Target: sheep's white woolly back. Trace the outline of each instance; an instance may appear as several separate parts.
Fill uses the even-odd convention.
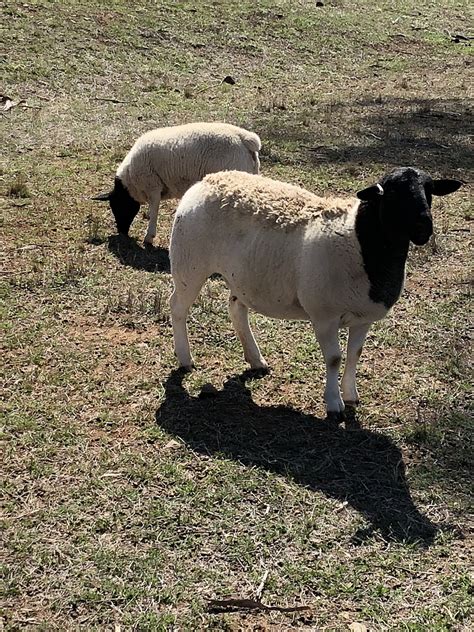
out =
[[[222,123],[192,123],[184,125],[154,129],[139,137],[117,170],[117,174],[134,198],[141,203],[149,201],[151,195],[161,191],[161,198],[181,197],[190,186],[203,178],[206,174],[229,169],[235,169],[257,174],[259,170],[258,152],[261,147],[261,141],[257,134],[230,124]]]
[[[236,126],[225,123],[218,123],[198,122],[174,126],[163,127],[148,131],[138,138],[133,147],[130,153],[137,150],[142,146],[157,143],[174,145],[193,137],[198,137],[202,139],[208,138],[213,139],[217,137],[241,139],[251,151],[259,151],[261,148],[261,141],[257,134]]]
[[[319,197],[300,187],[257,175],[236,171],[227,171],[207,175],[202,182],[207,187],[209,196],[220,198],[222,207],[229,206],[235,209],[240,213],[254,216],[259,221],[282,226],[288,228],[306,223],[318,217],[325,219],[333,219],[349,212],[357,202],[356,198]]]

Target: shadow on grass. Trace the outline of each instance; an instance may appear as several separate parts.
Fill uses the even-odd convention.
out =
[[[315,109],[315,116],[323,117],[319,127],[322,135],[318,136],[297,122],[275,126],[263,124],[262,138],[272,139],[275,143],[291,141],[300,145],[302,155],[306,154],[308,162],[316,167],[324,164],[363,165],[370,163],[381,163],[389,168],[402,165],[413,165],[436,174],[448,175],[453,170],[469,171],[474,165],[472,154],[472,106],[468,99],[408,99],[393,97],[385,97],[378,100],[359,100],[322,104],[319,109]],[[341,124],[344,128],[344,136],[340,132]]]
[[[451,408],[446,411],[442,401],[437,402],[438,409],[435,403],[427,419],[422,418],[413,423],[412,427],[407,429],[405,440],[423,453],[423,461],[418,467],[429,471],[430,476],[436,475],[436,470],[442,471],[443,481],[451,495],[460,493],[472,496],[472,473],[474,469],[474,440],[472,430],[472,409],[468,393],[464,398],[459,397],[455,405],[451,404]],[[471,376],[466,372],[466,381]]]
[[[430,546],[438,528],[415,507],[406,481],[401,451],[387,436],[359,428],[346,429],[285,406],[259,406],[252,399],[251,394],[245,383],[252,376],[251,371],[229,378],[221,391],[203,392],[197,397],[190,397],[183,385],[184,374],[178,370],[171,373],[165,384],[165,400],[157,412],[157,422],[160,427],[183,440],[194,450],[207,455],[218,453],[245,464],[259,467],[286,476],[301,485],[348,503],[368,520],[370,527],[356,533],[353,539],[361,541],[369,537],[375,529],[387,540],[410,542]]]
[[[119,235],[113,235],[108,237],[108,249],[123,265],[151,272],[170,272],[170,264],[168,250],[160,247],[148,246],[143,246],[139,245],[136,239]]]

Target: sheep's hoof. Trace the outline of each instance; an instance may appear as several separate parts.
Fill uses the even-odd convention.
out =
[[[262,377],[269,374],[270,372],[270,368],[268,365],[264,365],[266,366],[252,367],[248,370],[251,374],[252,376],[257,377]]]
[[[328,422],[339,425],[341,423],[345,420],[345,416],[344,411],[327,411],[327,416],[326,418]]]
[[[192,372],[195,368],[195,366],[193,362],[191,365],[180,365],[178,369],[184,373],[188,373]]]
[[[356,400],[344,400],[345,407],[348,408],[356,408],[359,404],[360,403],[358,399]]]
[[[153,244],[154,238],[156,236],[146,236],[144,239],[144,244],[150,246],[154,245]]]

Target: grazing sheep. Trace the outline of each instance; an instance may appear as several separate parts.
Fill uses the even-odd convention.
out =
[[[149,220],[145,243],[152,243],[155,236],[159,205],[161,200],[181,197],[189,187],[210,173],[226,170],[237,170],[257,174],[260,166],[258,154],[262,144],[257,134],[229,124],[221,123],[193,123],[183,125],[152,130],[140,136],[117,170],[113,191],[92,198],[95,200],[108,201],[115,218],[118,232],[127,235],[132,222],[139,210],[140,204],[149,203]]]
[[[190,189],[179,204],[173,225],[170,248],[171,270],[174,282],[171,309],[175,349],[180,366],[190,369],[193,365],[186,328],[186,317],[205,280],[215,272],[223,276],[230,290],[229,310],[233,324],[243,346],[245,358],[253,369],[268,370],[249,326],[248,308],[270,317],[307,320],[311,321],[326,364],[325,400],[328,413],[339,418],[346,404],[355,405],[358,401],[355,377],[357,364],[368,329],[373,322],[383,318],[398,299],[402,290],[410,241],[417,245],[426,244],[433,231],[431,211],[432,195],[446,195],[458,189],[462,182],[447,179],[435,180],[420,170],[409,167],[396,169],[382,178],[380,182],[357,193],[358,199],[320,198],[301,188],[259,176],[235,172],[222,172],[209,175]],[[342,398],[338,383],[341,354],[337,331],[342,327],[349,327],[347,355],[342,381]]]

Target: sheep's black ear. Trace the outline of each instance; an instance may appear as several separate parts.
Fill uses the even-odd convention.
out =
[[[109,200],[111,196],[111,192],[109,192],[107,193],[100,194],[97,196],[95,196],[91,198],[92,200],[101,201],[107,201]]]
[[[432,194],[439,196],[443,196],[454,192],[462,186],[462,182],[457,180],[451,179],[437,179],[433,181],[433,185]]]
[[[357,192],[357,196],[360,200],[367,201],[371,201],[376,199],[384,194],[383,187],[379,184],[377,184]]]

